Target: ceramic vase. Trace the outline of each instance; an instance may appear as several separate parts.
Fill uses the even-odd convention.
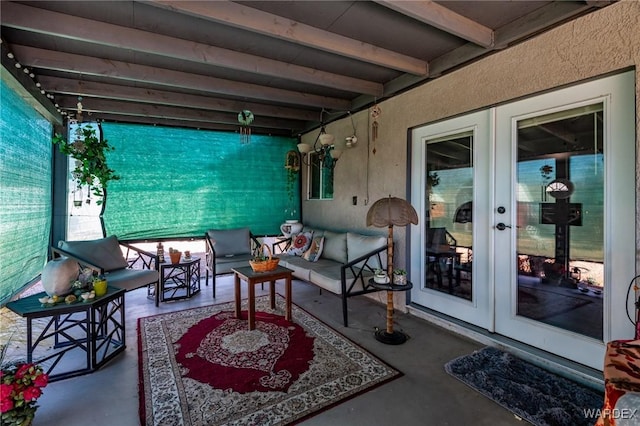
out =
[[[280,230],[285,237],[288,238],[301,232],[303,228],[302,224],[296,220],[288,220],[280,226]]]
[[[44,289],[48,296],[63,296],[69,294],[72,289],[72,282],[78,278],[80,270],[78,262],[70,258],[58,258],[50,261],[45,265],[41,275],[41,281]]]

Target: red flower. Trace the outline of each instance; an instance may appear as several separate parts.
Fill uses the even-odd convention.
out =
[[[47,374],[39,374],[34,378],[33,383],[36,386],[40,388],[46,387],[49,378]]]
[[[31,387],[26,388],[23,393],[24,398],[25,402],[34,401],[41,396],[42,392],[41,392],[40,388],[39,388],[35,386],[31,386]]]
[[[9,384],[3,384],[0,384],[0,399],[3,401],[11,396],[11,394],[13,390],[13,385]]]
[[[33,366],[33,364],[24,364],[20,366],[20,368],[16,371],[15,376],[15,378],[19,380],[23,378],[29,371]]]
[[[9,411],[13,409],[14,408],[14,404],[11,398],[2,398],[0,401],[0,412],[4,413]]]

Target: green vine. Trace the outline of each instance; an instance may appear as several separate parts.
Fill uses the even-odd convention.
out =
[[[72,156],[76,161],[76,166],[72,173],[78,185],[88,185],[93,194],[100,198],[97,202],[98,205],[102,204],[104,195],[109,181],[121,179],[113,169],[109,168],[106,161],[105,153],[116,149],[109,145],[107,139],[102,139],[97,136],[95,128],[87,126],[83,128],[78,128],[78,136],[76,140],[72,142],[68,142],[59,134],[55,134],[52,141],[54,145],[58,145],[61,153]]]

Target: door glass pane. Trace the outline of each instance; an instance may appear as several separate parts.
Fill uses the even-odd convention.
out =
[[[444,138],[427,141],[426,152],[426,168],[427,172],[426,191],[427,206],[424,216],[426,243],[426,270],[425,284],[427,288],[448,293],[461,298],[471,300],[473,295],[472,280],[472,260],[473,246],[472,220],[473,180],[473,135],[471,131]]]
[[[603,280],[604,258],[603,216],[604,212],[604,168],[602,103],[519,121],[517,137],[518,147],[517,170],[517,263],[518,277],[517,314],[538,321],[601,340],[603,331],[602,299],[605,288]]]

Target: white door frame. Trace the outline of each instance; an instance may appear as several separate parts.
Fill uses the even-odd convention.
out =
[[[410,196],[413,205],[421,212],[425,212],[425,194],[426,182],[425,159],[426,141],[474,128],[474,198],[473,202],[474,298],[470,301],[425,288],[425,249],[424,224],[411,228],[410,251],[410,275],[414,285],[411,295],[412,302],[544,350],[600,370],[607,340],[632,338],[634,330],[626,315],[626,288],[636,274],[635,261],[636,198],[635,95],[635,71],[624,73],[591,81],[463,116],[416,128],[412,132],[410,165],[411,169]],[[603,306],[603,342],[516,315],[515,292],[517,277],[515,266],[515,232],[495,230],[496,223],[516,224],[514,164],[515,117],[535,112],[591,101],[600,100],[604,103],[605,195],[604,225],[605,229],[605,287]],[[499,206],[508,208],[505,214],[496,213]],[[498,276],[509,284],[500,286],[496,281]],[[507,249],[505,256],[495,255]]]
[[[493,202],[489,196],[493,170],[493,149],[491,143],[491,126],[490,111],[485,110],[418,128],[412,131],[411,162],[411,200],[419,212],[419,217],[423,218],[429,202],[425,198],[426,179],[425,156],[427,141],[473,131],[472,161],[474,170],[473,197],[473,264],[472,279],[473,285],[472,300],[467,300],[425,287],[426,243],[425,223],[422,218],[418,226],[411,227],[411,254],[410,275],[414,285],[411,295],[414,302],[489,330],[493,328],[493,313],[492,264],[489,255],[491,251],[490,224],[493,216],[489,214]]]

